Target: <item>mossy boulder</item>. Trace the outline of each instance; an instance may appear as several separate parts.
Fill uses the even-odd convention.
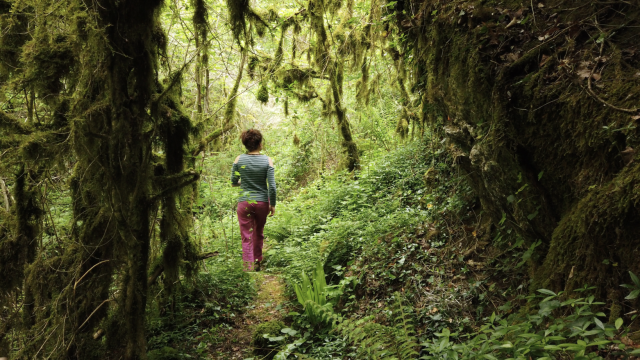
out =
[[[272,359],[275,355],[279,346],[283,344],[283,335],[280,331],[287,327],[282,321],[272,320],[259,324],[256,328],[253,336],[252,345],[254,349],[254,354],[261,357],[263,359]],[[274,341],[274,338],[282,338],[282,339]]]

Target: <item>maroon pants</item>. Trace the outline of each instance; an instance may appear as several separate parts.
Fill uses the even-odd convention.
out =
[[[242,241],[243,259],[246,270],[252,271],[256,261],[262,261],[262,252],[264,237],[263,231],[269,211],[269,202],[255,202],[249,203],[245,201],[237,204],[237,213]]]

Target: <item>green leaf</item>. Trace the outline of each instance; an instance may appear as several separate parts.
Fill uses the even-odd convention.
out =
[[[538,181],[540,181],[544,173],[544,171],[541,171],[538,175]]]
[[[625,299],[631,300],[637,298],[640,294],[640,289],[639,289],[631,292]]]
[[[515,197],[514,195],[510,195],[507,197],[507,201],[510,203],[513,203],[511,202],[515,201]]]
[[[297,331],[290,328],[285,328],[281,329],[281,332],[292,336],[296,335],[298,333]]]
[[[610,341],[606,340],[599,340],[601,341],[596,341],[588,344],[587,346],[593,346],[604,345],[610,343]]]
[[[593,319],[596,325],[599,327],[604,330],[605,328],[603,323],[598,318],[594,317]]]
[[[629,271],[629,273],[633,282],[634,282],[636,286],[640,287],[640,280],[633,272]]]
[[[538,289],[537,291],[541,293],[546,295],[550,295],[557,296],[557,294],[550,290],[546,289]]]
[[[618,329],[623,325],[623,320],[622,318],[618,318],[615,322],[615,328]]]
[[[560,351],[562,350],[562,348],[558,346],[554,345],[547,345],[543,347],[545,350]]]

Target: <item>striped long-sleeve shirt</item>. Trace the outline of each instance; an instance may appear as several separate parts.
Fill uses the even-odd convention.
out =
[[[276,185],[275,181],[274,168],[270,163],[270,158],[265,155],[257,155],[241,154],[233,165],[231,179],[232,185],[237,185],[240,179],[240,185],[243,191],[239,201],[256,201],[269,202],[271,206],[276,206]]]

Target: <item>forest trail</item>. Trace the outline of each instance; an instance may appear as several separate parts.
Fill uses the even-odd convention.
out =
[[[219,346],[215,348],[211,359],[230,360],[253,358],[251,343],[255,327],[264,322],[275,320],[281,320],[286,313],[285,305],[286,299],[284,292],[286,288],[281,277],[277,274],[271,274],[260,272],[252,274],[255,278],[257,290],[257,295],[252,304],[247,306],[248,311],[236,321],[233,328],[224,335],[224,340]]]

